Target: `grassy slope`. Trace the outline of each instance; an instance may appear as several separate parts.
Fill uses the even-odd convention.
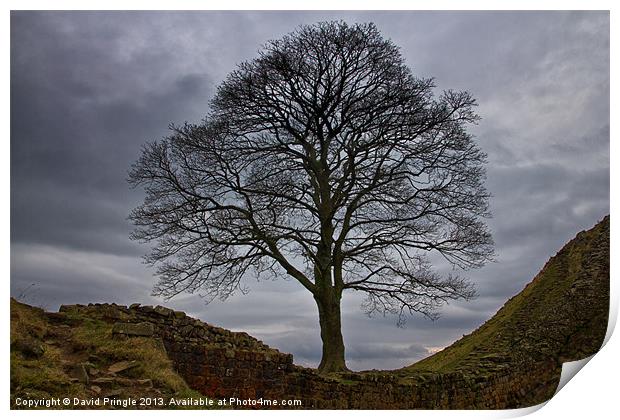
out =
[[[521,360],[551,357],[561,361],[575,360],[594,354],[601,346],[606,330],[609,300],[609,215],[588,232],[581,232],[554,257],[550,259],[543,269],[523,291],[509,300],[493,317],[475,331],[434,355],[403,369],[404,372],[427,371],[434,372],[499,370]]]
[[[84,398],[112,395],[119,398],[131,397],[197,398],[203,396],[190,389],[179,375],[174,371],[162,345],[153,339],[140,337],[121,339],[112,337],[112,326],[101,321],[75,316],[58,323],[50,321],[43,310],[23,304],[11,299],[11,404],[14,406],[16,397],[29,398],[53,398],[66,396]],[[75,375],[74,369],[82,363],[90,363],[99,373],[93,376],[108,377],[107,367],[118,361],[138,361],[138,366],[118,375],[110,389],[106,386],[98,393],[88,385],[71,379]],[[137,386],[139,379],[151,379],[153,387]],[[30,354],[29,349],[43,351],[40,355]]]
[[[84,398],[87,394],[84,386],[71,382],[69,377],[62,368],[60,350],[54,347],[49,347],[43,344],[43,340],[49,333],[49,326],[41,310],[23,305],[11,299],[11,326],[10,330],[11,350],[10,354],[11,362],[10,376],[11,384],[11,404],[13,404],[16,397],[29,398],[48,398],[66,392],[70,395]],[[15,349],[16,344],[20,339],[34,347],[38,346],[45,351],[40,357],[28,357],[21,351]]]

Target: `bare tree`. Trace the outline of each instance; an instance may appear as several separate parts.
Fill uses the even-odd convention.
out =
[[[249,270],[260,276],[291,276],[311,293],[318,306],[323,352],[319,370],[323,372],[346,370],[340,308],[344,290],[366,292],[365,311],[397,314],[400,323],[406,314],[420,313],[434,319],[440,306],[451,299],[471,299],[475,292],[470,282],[456,276],[443,277],[432,271],[427,256],[437,252],[457,268],[481,267],[492,255],[492,238],[481,218],[488,216],[488,195],[483,185],[485,157],[465,129],[479,118],[472,110],[476,101],[466,92],[445,91],[435,98],[433,80],[413,77],[396,45],[382,37],[374,24],[349,25],[343,22],[326,22],[300,28],[283,38],[267,43],[256,59],[241,64],[220,84],[204,122],[171,128],[172,134],[160,141],[147,144],[129,174],[132,185],[145,187],[146,199],[130,216],[136,226],[133,239],[157,242],[146,261],[159,267],[155,293],[169,298],[182,292],[201,292],[211,297],[225,298],[241,287],[241,280]]]

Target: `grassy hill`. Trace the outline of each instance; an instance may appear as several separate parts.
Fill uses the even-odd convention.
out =
[[[161,343],[150,337],[113,337],[111,324],[77,314],[48,313],[39,308],[26,305],[11,299],[10,307],[11,377],[11,407],[16,408],[17,398],[33,400],[54,398],[65,396],[82,399],[101,398],[117,399],[134,398],[196,398],[204,396],[189,388],[185,382],[174,370]],[[96,408],[116,408],[108,404],[101,404]],[[69,405],[55,408],[86,408]]]
[[[512,298],[490,319],[477,329],[443,350],[402,370],[407,373],[418,372],[487,372],[498,371],[520,363],[552,359],[561,362],[581,359],[596,353],[601,346],[606,332],[609,306],[609,215],[591,229],[580,233],[549,260],[537,276],[518,294]]]

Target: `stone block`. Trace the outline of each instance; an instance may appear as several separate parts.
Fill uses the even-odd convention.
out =
[[[108,372],[113,373],[118,373],[126,371],[135,367],[139,366],[139,363],[136,361],[123,361],[115,363],[108,367]]]
[[[158,305],[153,308],[153,312],[159,315],[167,318],[173,315],[174,311],[168,308],[163,307],[163,306]]]

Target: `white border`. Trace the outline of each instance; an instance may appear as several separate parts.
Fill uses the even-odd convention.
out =
[[[9,0],[2,3],[7,5],[9,10],[118,10],[126,9],[133,10],[611,10],[614,2],[609,0],[592,0],[588,1],[570,0],[548,0],[544,1],[526,0],[519,1],[511,0],[498,1],[486,0],[477,0],[465,2],[461,0],[436,0],[431,2],[420,0],[384,0],[380,1],[366,0],[300,0],[293,2],[289,0],[267,0],[255,1],[245,0],[211,1],[189,0],[164,1],[132,0],[122,1],[116,0],[104,1],[98,0],[86,2],[77,0],[60,0],[56,1],[34,0]]]
[[[4,197],[9,197],[10,180],[10,156],[9,152],[10,124],[10,71],[9,64],[10,10],[34,10],[38,9],[57,10],[114,10],[121,9],[144,10],[196,10],[200,9],[225,10],[493,10],[611,10],[611,74],[617,74],[616,56],[612,48],[618,45],[618,31],[614,24],[617,7],[613,1],[592,0],[588,1],[563,0],[535,1],[470,1],[446,0],[429,2],[384,0],[380,1],[358,0],[329,1],[325,0],[303,1],[278,0],[248,1],[236,0],[208,2],[204,1],[179,0],[172,2],[138,0],[124,1],[69,1],[10,0],[3,2],[5,9],[1,19],[2,47],[6,64],[2,67],[4,94],[2,118],[4,130],[4,153],[0,154]],[[576,379],[571,381],[541,409],[530,415],[531,419],[580,419],[586,416],[606,418],[617,409],[616,402],[617,396],[615,383],[618,373],[618,356],[620,347],[616,335],[612,336],[602,350],[579,373]],[[383,413],[363,411],[340,411],[335,414],[340,417],[353,418],[387,415],[394,418],[475,419],[502,418],[520,416],[531,410],[519,410],[489,411],[421,411],[396,410]],[[213,416],[220,418],[252,417],[261,419],[288,418],[291,412],[247,411],[243,412],[221,411],[215,412],[183,411],[183,418],[202,418]],[[2,251],[4,278],[4,302],[8,303],[10,271],[9,234],[10,230],[10,207],[5,203],[0,224],[4,239],[0,245]],[[8,411],[9,405],[9,348],[8,304],[3,313],[2,330],[5,337],[2,353],[4,372],[0,393],[4,410]],[[55,412],[11,411],[10,415],[18,418],[45,417],[60,418],[83,418],[84,412]],[[618,147],[611,140],[611,209],[615,208],[618,171],[615,166]],[[611,79],[611,139],[616,137],[618,87]],[[617,284],[615,267],[612,262],[612,307],[610,313],[611,323],[615,324],[617,316]],[[132,411],[89,411],[88,416],[98,417],[112,415],[126,417],[138,414]],[[308,411],[295,412],[295,417],[310,418],[334,414],[329,412]],[[150,411],[144,414],[152,418],[169,418],[173,412],[167,411]],[[617,260],[615,226],[615,218],[612,222],[612,261]]]

